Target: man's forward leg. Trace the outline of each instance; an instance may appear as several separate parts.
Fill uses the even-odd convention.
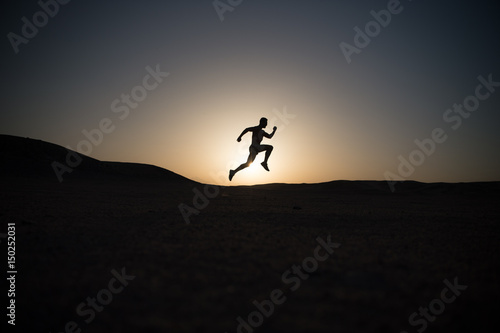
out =
[[[273,150],[273,146],[270,145],[266,145],[266,149],[264,161],[267,165],[267,162]]]
[[[269,145],[263,145],[264,148],[265,146],[265,156],[264,160],[261,164],[265,170],[269,171],[269,169],[267,163],[270,156],[272,152],[273,148],[273,146]]]

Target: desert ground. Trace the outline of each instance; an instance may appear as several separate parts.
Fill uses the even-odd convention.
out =
[[[250,186],[209,187],[167,172],[131,171],[132,165],[113,164],[112,172],[83,167],[60,183],[54,175],[39,171],[39,166],[62,152],[54,148],[41,148],[32,142],[17,142],[17,148],[32,149],[29,156],[7,149],[4,139],[0,184],[1,232],[5,235],[7,223],[16,223],[16,330],[26,332],[402,332],[480,332],[495,324],[499,309],[500,183],[400,183],[393,194],[384,181],[335,181],[318,184],[273,184]],[[179,207],[180,203],[198,210],[186,221]],[[206,200],[192,202],[197,192],[208,193]],[[2,238],[2,255],[7,257],[6,240]]]

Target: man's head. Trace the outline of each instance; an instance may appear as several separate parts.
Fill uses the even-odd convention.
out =
[[[268,122],[267,118],[263,117],[260,119],[259,126],[259,127],[264,128],[267,126]]]

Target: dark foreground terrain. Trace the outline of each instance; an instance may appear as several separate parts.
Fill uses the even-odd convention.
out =
[[[16,329],[25,332],[300,332],[478,332],[495,325],[499,309],[500,183],[430,184],[407,182],[396,185],[396,193],[391,193],[386,183],[366,181],[292,185],[276,184],[246,187],[206,188],[202,185],[168,173],[145,177],[131,171],[130,165],[115,166],[115,170],[128,170],[119,174],[111,172],[82,173],[59,183],[55,177],[33,176],[3,175],[0,179],[0,208],[2,262],[6,263],[7,249],[5,236],[7,222],[16,224]],[[198,214],[192,214],[188,225],[179,208],[180,203],[193,208],[194,189],[215,191],[207,201],[197,198]]]

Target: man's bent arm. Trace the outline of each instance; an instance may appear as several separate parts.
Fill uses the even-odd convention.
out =
[[[273,129],[273,132],[270,134],[269,134],[265,132],[264,131],[264,135],[266,138],[270,138],[269,139],[273,137],[277,129],[276,125]]]
[[[250,128],[245,128],[247,129],[243,130],[239,137],[237,139],[238,143],[241,139],[241,137],[249,131],[250,131]]]

